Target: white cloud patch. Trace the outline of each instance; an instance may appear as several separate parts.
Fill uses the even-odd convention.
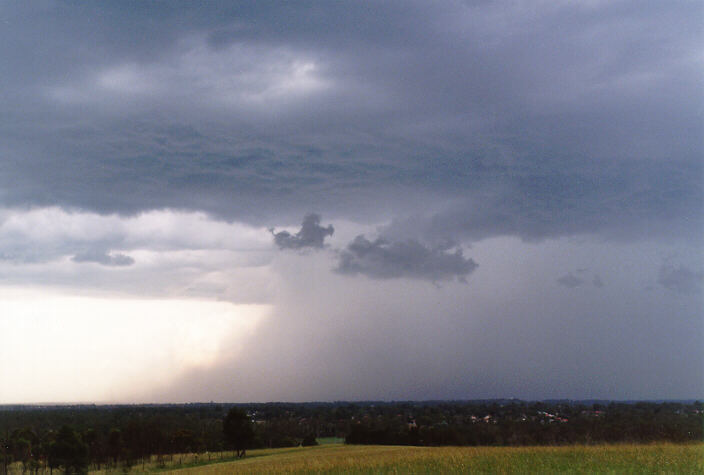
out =
[[[108,69],[96,75],[94,82],[94,87],[119,94],[143,94],[155,92],[158,84],[151,80],[150,76],[145,74],[141,67],[134,63],[122,65]]]
[[[105,251],[84,251],[86,252],[81,252],[73,256],[72,260],[75,262],[86,262],[95,263],[107,266],[122,267],[131,265],[135,262],[133,258],[127,255],[119,253],[109,253]]]
[[[273,249],[267,229],[214,220],[203,213],[190,213],[167,210],[152,211],[129,217],[81,212],[69,212],[60,208],[40,208],[29,210],[0,210],[0,283],[17,285],[38,284],[66,287],[100,288],[145,296],[199,296],[238,301],[265,301],[269,292],[267,264],[271,261]]]
[[[34,245],[57,251],[72,246],[90,243],[102,243],[127,249],[146,248],[161,250],[194,249],[223,249],[256,251],[270,248],[269,236],[266,229],[235,223],[229,223],[213,219],[204,213],[166,210],[155,210],[128,217],[117,215],[102,215],[90,212],[73,212],[54,207],[25,210],[6,209],[0,212],[0,250],[12,247],[20,240],[28,247]]]
[[[56,85],[49,88],[49,97],[63,103],[89,103],[122,99],[139,99],[148,95],[150,101],[174,101],[204,104],[218,108],[224,105],[237,108],[268,108],[282,106],[332,88],[332,80],[326,77],[319,59],[306,52],[298,51],[282,46],[274,46],[245,43],[235,43],[223,48],[213,49],[203,37],[191,37],[181,42],[176,51],[153,62],[130,62],[104,67],[75,83]]]

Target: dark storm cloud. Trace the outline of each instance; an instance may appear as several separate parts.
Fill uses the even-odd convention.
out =
[[[360,234],[339,254],[339,261],[336,271],[342,274],[355,275],[360,274],[379,279],[406,278],[421,279],[435,282],[456,279],[464,283],[467,276],[477,268],[478,264],[470,258],[465,258],[461,249],[457,248],[453,251],[446,246],[434,248],[427,247],[419,242],[414,240],[390,242],[382,238],[371,241]]]
[[[323,203],[326,215],[364,220],[418,214],[410,221],[397,220],[398,235],[416,233],[428,240],[447,237],[471,239],[512,234],[529,240],[584,233],[612,236],[677,235],[699,238],[702,227],[702,126],[700,58],[702,6],[696,2],[667,3],[611,2],[578,5],[469,2],[322,3],[306,5],[270,2],[146,3],[10,3],[0,5],[1,108],[0,131],[0,198],[5,205],[57,205],[109,212],[133,213],[152,208],[198,209],[231,219],[262,223],[298,215]]]
[[[644,163],[620,164],[607,160],[596,160],[590,165],[585,164],[581,171],[566,171],[555,163],[551,169],[535,169],[526,176],[510,175],[495,181],[493,185],[478,184],[473,192],[433,212],[395,220],[385,232],[394,235],[404,235],[414,232],[427,238],[450,236],[463,236],[470,239],[479,239],[499,235],[516,235],[527,241],[535,241],[557,236],[583,234],[600,234],[611,238],[630,239],[646,236],[655,237],[678,235],[693,238],[701,235],[700,228],[692,224],[701,222],[704,215],[700,166],[693,162],[678,169],[664,163]],[[595,167],[601,167],[609,172],[598,171]]]
[[[701,292],[704,279],[704,273],[693,270],[683,265],[677,266],[667,264],[663,264],[659,270],[657,282],[666,289],[683,294],[694,294]]]
[[[120,253],[109,253],[103,250],[86,250],[86,251],[76,254],[72,257],[72,261],[79,263],[97,263],[104,266],[113,267],[123,267],[132,265],[135,262],[133,258],[127,255]]]
[[[379,2],[65,2],[0,2],[0,221],[0,283],[58,284],[68,289],[96,287],[147,296],[191,296],[271,303],[272,308],[238,354],[239,338],[210,369],[195,368],[178,391],[166,391],[161,399],[201,400],[512,397],[699,397],[702,393],[701,245],[704,226],[704,169],[701,2],[586,1],[581,2],[391,1]],[[294,223],[312,209],[323,214],[348,246],[336,252],[271,252],[271,239],[280,249],[324,249],[333,227],[309,215],[300,230],[266,233],[263,226]],[[688,266],[660,265],[661,249],[673,248]],[[79,226],[72,220],[57,230],[57,223],[88,210],[102,215]],[[472,274],[472,285],[431,286],[428,282],[463,280]],[[145,252],[144,264],[113,268]],[[663,292],[641,292],[657,278]],[[35,211],[42,216],[25,221],[12,216]],[[461,252],[471,241],[473,260]]]
[[[332,236],[335,230],[331,224],[326,227],[320,226],[320,216],[316,214],[309,214],[304,217],[301,228],[298,232],[294,235],[286,231],[281,231],[276,233],[272,230],[275,244],[281,249],[298,249],[311,248],[320,249],[324,247],[324,241],[327,236]]]

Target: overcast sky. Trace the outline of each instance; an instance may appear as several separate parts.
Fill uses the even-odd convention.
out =
[[[448,2],[0,2],[0,403],[53,401],[138,402],[402,399],[543,398],[704,398],[704,9],[700,2],[528,1]]]

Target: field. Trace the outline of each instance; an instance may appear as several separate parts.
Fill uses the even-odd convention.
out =
[[[234,473],[253,474],[276,473],[453,473],[621,473],[704,473],[704,444],[602,445],[586,446],[538,447],[411,447],[389,446],[348,446],[336,444],[307,448],[283,449],[250,451],[245,459],[230,462],[205,465],[165,472],[183,474],[219,474]]]
[[[421,473],[425,474],[446,473],[624,473],[654,473],[695,474],[704,473],[704,443],[688,444],[627,444],[543,447],[426,447],[343,445],[333,438],[316,447],[250,450],[245,459],[236,459],[233,453],[213,453],[209,456],[190,454],[176,455],[159,464],[154,456],[151,462],[134,465],[129,473],[196,474],[269,474],[273,473],[360,474],[372,473],[391,474]],[[109,470],[91,471],[92,475],[126,473],[124,466]],[[9,474],[24,474],[20,463],[9,466]],[[49,469],[40,469],[37,473],[48,474]]]

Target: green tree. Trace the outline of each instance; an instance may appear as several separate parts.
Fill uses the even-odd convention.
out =
[[[8,474],[8,465],[12,462],[11,457],[9,450],[8,442],[4,439],[0,439],[0,462],[2,462],[3,474]]]
[[[108,447],[109,455],[111,459],[114,466],[117,466],[118,461],[121,457],[123,448],[122,435],[120,430],[116,428],[112,428],[109,433],[108,438]]]
[[[250,418],[243,410],[236,408],[232,408],[226,416],[223,422],[223,431],[227,445],[237,452],[237,456],[240,458],[244,456],[247,448],[254,442],[254,430]]]
[[[55,439],[49,447],[48,462],[51,469],[61,467],[68,473],[86,473],[88,464],[88,448],[80,439],[74,430],[67,426],[63,426],[58,432]]]

